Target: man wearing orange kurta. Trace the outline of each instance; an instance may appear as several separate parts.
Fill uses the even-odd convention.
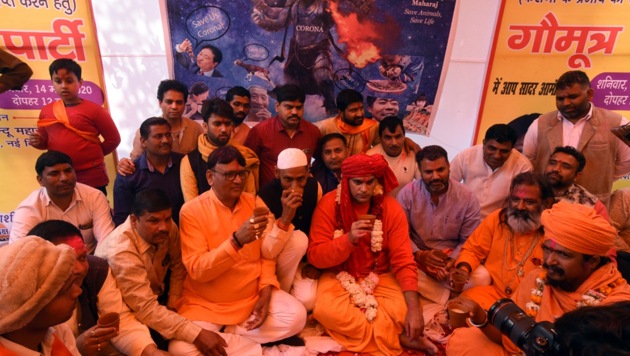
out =
[[[613,247],[617,232],[607,221],[592,208],[577,204],[572,204],[562,201],[542,213],[541,221],[545,231],[544,241],[542,245],[544,256],[543,268],[537,268],[529,273],[522,282],[514,296],[515,303],[537,322],[546,321],[554,322],[559,316],[582,306],[601,305],[630,300],[630,287],[606,254]],[[521,351],[505,336],[499,335],[498,330],[487,323],[487,314],[478,304],[468,300],[461,300],[468,307],[471,323],[479,328],[461,328],[456,330],[447,344],[447,354],[460,355],[478,355],[481,351],[485,356],[513,354]]]
[[[254,208],[264,206],[263,200],[243,191],[246,179],[250,172],[245,169],[245,159],[237,148],[229,145],[215,149],[209,156],[207,177],[212,188],[183,206],[180,215],[180,237],[182,248],[182,260],[188,272],[178,307],[178,312],[206,329],[217,331],[226,326],[222,335],[228,344],[227,354],[252,355],[263,354],[259,344],[281,340],[297,333],[303,328],[306,320],[306,312],[302,304],[289,294],[279,289],[275,273],[275,261],[261,257],[261,245],[265,237],[265,229],[271,233],[289,233],[281,228],[272,227],[275,223],[268,224],[268,215],[253,216]],[[192,345],[177,341],[170,343],[169,351],[175,354],[189,354]]]
[[[342,180],[338,189],[329,193],[320,200],[313,216],[308,253],[309,263],[327,271],[320,277],[313,316],[323,325],[330,336],[347,350],[382,355],[397,355],[402,353],[402,347],[418,349],[436,352],[437,348],[424,338],[422,310],[417,289],[417,274],[409,240],[406,217],[397,201],[386,194],[397,185],[395,176],[381,155],[368,156],[363,153],[347,158],[342,165]]]
[[[529,172],[525,172],[516,176],[512,182],[508,207],[494,212],[485,218],[464,244],[461,252],[455,263],[456,267],[465,270],[465,273],[470,273],[482,265],[486,268],[493,282],[488,286],[476,286],[464,291],[461,295],[479,303],[483,308],[487,308],[498,299],[509,297],[516,289],[525,275],[534,268],[542,264],[542,251],[540,244],[542,233],[540,226],[540,215],[543,210],[549,207],[553,199],[553,191],[543,176]]]

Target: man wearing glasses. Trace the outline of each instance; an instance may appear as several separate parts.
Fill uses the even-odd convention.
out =
[[[189,153],[182,159],[180,172],[182,190],[185,201],[189,201],[211,188],[206,177],[208,156],[217,148],[225,146],[229,143],[234,145],[245,159],[245,166],[250,173],[245,182],[244,191],[254,194],[257,190],[258,182],[259,159],[255,152],[247,147],[229,142],[233,129],[234,111],[228,102],[218,98],[208,99],[202,102],[201,115],[204,121],[204,134],[199,135],[197,149]]]
[[[261,256],[261,246],[266,238],[279,238],[273,234],[289,234],[282,229],[268,212],[254,214],[254,209],[266,206],[260,198],[243,191],[249,172],[245,167],[245,159],[236,147],[228,145],[214,150],[208,158],[207,179],[211,189],[183,205],[180,216],[180,237],[183,263],[189,273],[185,279],[182,296],[177,306],[178,313],[205,329],[213,331],[223,330],[222,336],[227,343],[226,353],[244,355],[262,354],[261,344],[284,339],[297,333],[303,328],[306,320],[306,312],[302,304],[289,294],[281,290],[275,273],[276,261]],[[171,342],[169,350],[175,354],[186,354],[195,349],[193,344],[178,340]]]

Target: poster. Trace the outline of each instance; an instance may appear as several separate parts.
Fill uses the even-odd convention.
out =
[[[305,117],[311,121],[318,121],[337,114],[335,99],[338,92],[347,88],[360,91],[366,99],[366,115],[380,119],[390,114],[405,118],[405,126],[408,132],[429,135],[432,123],[433,104],[436,100],[455,8],[455,0],[213,0],[199,1],[165,0],[170,34],[170,47],[174,77],[194,90],[207,96],[223,97],[229,88],[238,85],[250,89],[252,110],[245,122],[258,122],[274,115],[274,101],[271,92],[274,87],[288,83],[298,84],[306,90]]]
[[[555,82],[560,75],[569,70],[582,70],[588,75],[595,93],[593,100],[594,105],[616,111],[628,118],[630,107],[628,80],[630,76],[627,65],[630,55],[630,19],[627,15],[630,8],[630,0],[510,0],[502,2],[480,109],[476,134],[477,143],[481,142],[486,130],[492,125],[498,123],[509,123],[516,129],[521,141],[530,123],[540,114],[555,110]]]
[[[0,241],[8,238],[14,215],[14,210],[20,202],[39,186],[36,180],[35,161],[43,151],[30,147],[28,135],[35,130],[39,113],[42,107],[57,100],[58,96],[53,89],[48,70],[49,63],[58,58],[72,58],[82,66],[83,85],[79,96],[102,105],[104,101],[101,61],[93,23],[90,0],[1,0],[0,5],[0,17],[2,21],[0,32],[0,47],[29,65],[34,73],[30,80],[19,90],[11,90],[0,95]],[[111,181],[115,170],[114,161],[106,158],[107,167]]]

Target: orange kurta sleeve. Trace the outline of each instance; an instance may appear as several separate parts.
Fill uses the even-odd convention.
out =
[[[335,267],[346,261],[356,247],[350,242],[347,232],[336,239],[332,239],[335,229],[335,201],[336,191],[332,191],[325,195],[318,203],[313,215],[310,233],[309,245],[307,255],[309,262],[314,266],[322,269]]]
[[[480,264],[482,260],[485,260],[488,256],[492,246],[493,236],[496,234],[501,234],[501,231],[497,231],[497,227],[499,226],[499,214],[500,210],[496,210],[482,221],[478,227],[474,231],[467,240],[462,247],[462,250],[456,261],[455,266],[462,262],[468,263],[474,271]]]

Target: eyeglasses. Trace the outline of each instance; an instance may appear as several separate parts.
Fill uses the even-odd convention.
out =
[[[237,175],[241,180],[245,180],[249,175],[250,171],[246,170],[234,171],[220,172],[215,170],[211,170],[215,173],[221,174],[227,181],[234,181]]]

